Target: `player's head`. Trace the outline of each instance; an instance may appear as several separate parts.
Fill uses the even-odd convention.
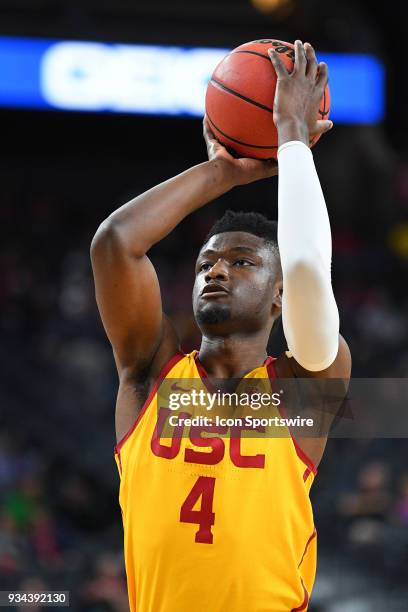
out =
[[[280,316],[281,310],[282,276],[277,239],[277,224],[258,212],[236,212],[229,210],[212,226],[197,257],[195,282],[193,290],[193,309],[196,320],[202,332],[206,335],[227,335],[239,333],[245,335],[263,331],[268,335],[275,320]]]

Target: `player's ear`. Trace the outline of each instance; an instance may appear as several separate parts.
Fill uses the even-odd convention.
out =
[[[278,315],[279,317],[282,307],[283,281],[280,279],[275,282],[273,289],[272,312],[276,318]]]

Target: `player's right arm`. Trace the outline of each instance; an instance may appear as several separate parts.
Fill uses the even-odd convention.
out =
[[[159,282],[154,268],[147,255],[150,248],[170,233],[186,216],[229,190],[236,185],[247,183],[276,174],[277,170],[275,164],[253,160],[234,160],[223,148],[207,142],[207,146],[215,150],[209,150],[210,160],[196,166],[140,195],[116,210],[100,225],[91,243],[91,256],[95,285],[97,303],[104,327],[112,346],[120,380],[118,407],[122,404],[122,396],[131,397],[134,383],[153,381],[165,364],[178,351],[178,339],[170,321],[163,313]],[[127,415],[131,408],[124,408],[126,424],[118,426],[118,438],[131,425],[135,415]]]
[[[221,163],[207,162],[194,167],[140,195],[116,210],[99,227],[91,243],[91,257],[94,276],[97,303],[104,327],[113,349],[119,376],[124,373],[137,379],[154,366],[161,368],[177,349],[177,339],[169,321],[163,314],[159,283],[156,272],[147,254],[150,248],[170,233],[184,217],[231,187],[224,176]],[[157,355],[160,363],[154,362]]]

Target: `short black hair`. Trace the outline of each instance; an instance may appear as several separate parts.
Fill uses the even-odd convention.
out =
[[[229,209],[225,212],[223,216],[214,223],[204,240],[205,245],[213,235],[225,232],[240,231],[250,233],[264,239],[266,243],[270,246],[277,255],[279,255],[277,236],[277,222],[266,218],[263,214],[256,212],[233,211]]]

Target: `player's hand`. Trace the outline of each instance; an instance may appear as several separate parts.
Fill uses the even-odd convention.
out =
[[[302,140],[307,146],[314,136],[323,134],[329,130],[333,124],[331,120],[317,120],[320,103],[328,81],[328,69],[327,64],[323,62],[317,63],[315,52],[312,46],[308,43],[302,44],[301,40],[295,40],[295,59],[293,71],[289,73],[275,50],[269,48],[268,52],[277,75],[277,81],[274,102],[274,111],[273,118],[279,134],[279,145],[289,140]]]
[[[203,122],[203,133],[206,145],[209,160],[213,160],[217,159],[222,161],[229,179],[233,185],[244,185],[262,179],[274,176],[278,174],[278,165],[276,161],[265,161],[248,158],[234,158],[220,142],[218,142],[211,130],[207,117],[205,116]]]

